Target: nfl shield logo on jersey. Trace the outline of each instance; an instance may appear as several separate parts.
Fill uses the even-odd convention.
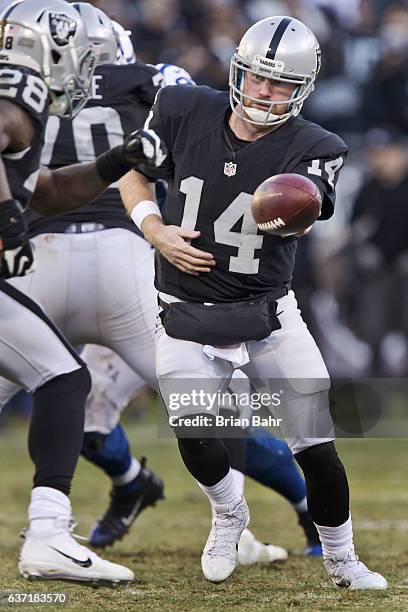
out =
[[[53,39],[58,46],[63,46],[68,44],[70,37],[74,36],[76,31],[76,22],[66,15],[61,13],[49,13],[49,25],[51,34]]]
[[[224,173],[226,176],[231,177],[235,175],[237,170],[237,164],[236,164],[232,162],[226,162],[224,165]]]

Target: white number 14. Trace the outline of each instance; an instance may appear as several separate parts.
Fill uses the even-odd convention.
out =
[[[255,258],[255,250],[262,247],[264,236],[257,234],[257,226],[252,217],[251,210],[252,195],[242,191],[214,222],[214,236],[216,242],[238,248],[237,255],[230,257],[228,271],[247,274],[257,274],[259,269],[259,258]],[[181,181],[180,192],[186,195],[183,218],[180,226],[194,231],[196,225],[204,180],[191,176]],[[242,218],[241,232],[231,231],[234,226]]]
[[[334,180],[336,172],[340,169],[344,161],[342,156],[337,157],[339,158],[325,162],[324,166],[324,170],[327,174],[327,180],[330,185],[334,190]],[[315,158],[307,169],[308,173],[317,176],[322,177],[322,170],[320,167],[321,160]]]

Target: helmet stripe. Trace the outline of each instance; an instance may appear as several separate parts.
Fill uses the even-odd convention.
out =
[[[5,13],[4,13],[2,18],[3,20],[7,20],[12,12],[20,3],[21,2],[14,2],[12,5],[7,8]]]
[[[288,17],[284,17],[280,22],[275,31],[271,40],[268,51],[266,57],[270,59],[274,59],[277,51],[278,46],[282,38],[284,33],[291,22],[292,18]]]

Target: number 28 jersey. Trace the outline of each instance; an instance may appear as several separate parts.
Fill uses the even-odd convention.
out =
[[[252,142],[238,141],[228,125],[228,118],[231,112],[228,92],[218,91],[208,87],[166,87],[159,92],[146,124],[164,140],[169,152],[163,165],[155,170],[141,169],[150,178],[162,178],[168,181],[169,188],[162,212],[164,223],[201,231],[200,237],[192,241],[192,246],[214,254],[216,265],[209,273],[202,273],[197,277],[181,272],[160,254],[156,254],[156,288],[160,291],[188,301],[211,301],[224,302],[240,300],[268,293],[276,288],[290,283],[294,266],[297,238],[293,237],[283,238],[260,232],[251,215],[252,195],[259,184],[269,177],[281,173],[297,173],[306,176],[316,183],[323,195],[322,219],[330,218],[334,210],[336,177],[347,152],[346,144],[337,136],[299,116],[290,118],[284,125]]]
[[[16,152],[6,149],[1,154],[12,196],[19,201],[24,208],[28,206],[38,178],[41,152],[43,144],[45,127],[48,115],[49,100],[47,87],[44,82],[35,71],[25,67],[0,63],[0,99],[5,99],[19,106],[30,116],[34,126],[34,135],[29,147],[21,151]]]

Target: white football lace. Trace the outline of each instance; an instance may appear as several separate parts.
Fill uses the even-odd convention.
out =
[[[369,572],[368,568],[361,562],[359,561],[359,557],[353,551],[349,551],[346,556],[343,560],[339,560],[335,558],[329,558],[328,560],[335,565],[334,569],[332,576],[335,578],[344,578],[349,579],[350,575],[350,572],[352,572],[352,577],[357,578],[364,575]],[[348,563],[353,563],[352,567],[347,567]]]
[[[238,530],[241,525],[240,520],[235,516],[228,513],[222,513],[216,515],[211,535],[212,542],[209,546],[207,553],[212,556],[230,556],[231,552],[230,548],[233,546],[233,552],[235,555],[236,549],[237,537],[231,533],[230,528]],[[235,526],[234,522],[238,523]]]

